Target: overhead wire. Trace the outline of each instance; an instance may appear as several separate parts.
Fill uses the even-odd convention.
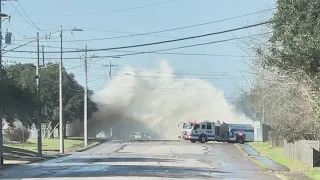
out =
[[[26,37],[26,36],[27,35],[23,34],[15,29],[10,25],[8,24],[10,23],[5,22],[5,24],[9,27],[15,32],[20,35]]]
[[[88,49],[87,52],[104,51],[114,50],[123,49],[133,48],[140,47],[149,46],[161,44],[169,43],[194,39],[210,36],[221,34],[223,34],[236,31],[250,28],[268,24],[269,24],[275,21],[266,21],[264,22],[258,23],[245,26],[237,27],[239,28],[234,28],[226,30],[210,33],[198,35],[185,37],[183,38],[168,40],[164,41],[160,41],[148,43],[140,44],[125,46],[116,47],[106,48],[92,49]],[[72,53],[85,52],[82,50],[69,50],[67,51],[62,52],[64,53]],[[13,52],[23,52],[36,53],[36,51],[10,51]],[[50,51],[45,53],[52,53],[50,54],[56,53],[60,53],[60,51]],[[209,42],[207,43],[201,43],[204,44],[210,44],[213,42]],[[260,35],[266,34],[268,33],[263,33]],[[223,42],[225,41],[220,41]]]
[[[212,21],[208,22],[191,25],[174,28],[167,29],[163,30],[156,31],[143,33],[126,33],[131,35],[120,36],[108,37],[104,38],[88,39],[82,39],[77,41],[95,41],[106,40],[115,39],[132,37],[139,36],[144,36],[161,33],[166,32],[179,30],[184,29],[201,26],[217,23],[226,21],[240,18],[253,15],[270,11],[276,8],[271,8],[266,10],[250,13],[246,14],[232,17],[219,20]],[[163,37],[172,38],[176,38],[178,37],[160,36]],[[109,32],[118,32],[116,31],[106,31]],[[50,42],[58,42],[56,41],[47,41]],[[69,27],[74,28],[71,26],[66,26]],[[81,28],[84,29],[88,29],[86,28]],[[69,41],[64,41],[67,42],[71,42]],[[90,29],[93,30],[95,29]],[[120,32],[123,33],[125,32]],[[90,30],[89,28],[88,30]]]
[[[21,8],[24,13],[31,23],[32,23],[33,27],[35,27],[38,31],[39,29],[42,33],[47,34],[43,31],[51,31],[49,30],[45,30],[41,28],[40,28],[35,24],[26,11],[20,2],[20,0],[16,0],[16,1]],[[18,12],[20,11],[17,11],[20,16],[23,16]],[[10,0],[10,2],[12,5],[13,7],[13,4]]]
[[[7,51],[5,51],[1,53],[2,55],[7,53],[10,52],[14,51],[14,50],[29,44],[34,42],[37,40],[32,40],[34,41],[31,41],[16,47],[11,49]]]
[[[149,45],[153,45],[161,43],[167,43],[168,41],[159,41],[161,42],[150,43],[137,45],[118,47],[113,48],[95,49],[91,49],[87,51],[106,51],[111,50],[128,48],[139,47]],[[209,43],[205,43],[193,45],[189,46],[179,47],[179,49],[181,48],[192,47],[196,46],[210,44],[215,43],[217,42],[207,42]],[[248,28],[250,28],[252,26],[259,26],[259,24],[261,25],[266,24],[273,22],[274,21],[267,21],[265,22],[252,25],[248,27],[248,25],[247,28]],[[196,37],[191,37],[177,39],[171,40],[170,39],[169,42],[176,41],[184,40],[192,38],[198,38],[197,35]],[[11,51],[14,52],[22,52],[35,53],[37,52],[31,51]],[[142,52],[144,53],[126,54],[121,56],[123,56],[141,54],[145,53],[147,52]],[[236,28],[234,29],[225,30],[228,32],[239,29],[240,28]],[[76,52],[80,52],[78,51],[64,51],[64,53],[69,52],[69,53]],[[216,32],[213,34],[225,33],[225,31],[221,31],[220,32]],[[221,41],[218,42],[228,42],[225,40]],[[148,53],[154,52],[156,51],[150,51]],[[57,52],[51,52],[53,53],[59,53]],[[239,27],[242,28],[246,28],[244,27]],[[283,19],[280,21],[284,20],[286,19]],[[49,53],[51,53],[50,52],[46,52]],[[276,20],[279,21],[281,20]],[[209,34],[204,34],[207,35]],[[199,35],[202,36],[204,35]],[[317,11],[319,11],[318,9]],[[236,39],[235,37],[234,39]],[[231,38],[230,40],[232,40]]]
[[[164,51],[168,51],[172,50],[188,48],[193,47],[201,46],[206,45],[219,43],[231,41],[237,40],[250,37],[254,37],[252,35],[250,36],[246,36],[235,38],[226,39],[222,40],[215,41],[204,43],[194,44],[185,46],[181,46],[172,48],[163,49],[151,51],[141,52],[125,54],[114,55],[117,57],[120,57],[136,55],[143,54],[155,53]],[[262,33],[257,35],[257,36],[269,34],[269,32],[267,33]]]
[[[16,1],[23,11],[26,16],[34,26],[35,27],[38,29],[40,29],[32,20],[21,4],[19,0]],[[11,0],[10,2],[12,3]]]
[[[124,72],[128,73],[126,72],[141,73],[148,73],[161,74],[172,75],[176,75],[183,76],[181,75],[188,76],[207,76],[211,77],[209,76],[218,77],[239,77],[235,75],[229,75],[225,73],[221,74],[214,74],[198,73],[170,73],[158,71],[149,71],[133,70],[134,71],[128,70],[119,70],[116,72]],[[246,76],[249,77],[253,77],[251,76]],[[244,77],[246,77],[245,75]]]
[[[224,76],[218,77],[220,76],[214,77],[183,77],[179,76],[173,77],[166,76],[168,77],[158,76],[152,76],[134,75],[113,75],[114,77],[135,78],[143,78],[160,79],[194,79],[194,78],[206,80],[217,80],[234,79],[240,79],[253,78],[251,77],[236,77],[238,76],[230,77],[229,76],[223,77]],[[94,75],[96,76],[107,77],[104,75]],[[97,79],[95,80],[100,80],[101,78]],[[93,82],[91,81],[93,80],[89,81],[87,82]],[[80,75],[79,73],[78,75]]]
[[[167,1],[163,1],[159,2],[146,5],[145,5],[134,7],[122,9],[119,9],[111,11],[101,12],[94,13],[80,14],[80,15],[78,14],[74,16],[87,16],[98,15],[107,14],[121,12],[133,10],[145,8],[154,6],[162,4],[171,3],[169,2],[178,1],[176,0],[165,0]]]
[[[265,10],[256,12],[243,15],[237,16],[232,17],[219,20],[213,21],[197,24],[191,25],[175,28],[168,29],[164,30],[155,31],[151,32],[134,34],[134,35],[121,36],[109,37],[105,38],[89,39],[77,40],[80,41],[95,41],[106,40],[124,38],[131,37],[148,35],[152,34],[156,34],[166,32],[173,31],[190,28],[207,25],[221,22],[235,19],[240,18],[257,14],[262,13],[275,9],[275,8]]]
[[[14,52],[14,50],[19,49],[17,48],[23,47],[33,42],[36,42],[37,41],[37,37],[36,40],[33,40],[18,46],[9,50],[2,50],[2,54],[5,54],[9,52]],[[46,37],[48,36],[46,35],[43,37],[39,37],[39,39]]]
[[[38,29],[38,27],[34,24],[31,23],[25,19],[23,15],[19,12],[16,6],[14,6],[14,4],[10,1],[9,1],[15,10],[15,12],[17,12],[22,19],[27,23],[34,28]]]
[[[198,53],[184,53],[174,52],[170,53],[160,52],[135,52],[137,53],[141,53],[156,54],[173,55],[190,56],[201,56],[218,57],[228,57],[237,58],[242,57],[244,58],[253,57],[255,56],[243,55],[238,55],[220,54],[216,54]],[[34,60],[38,59],[36,57],[18,56],[3,56],[3,57],[15,59],[27,59]],[[111,58],[113,56],[106,56],[108,57],[100,56],[94,56],[89,58],[94,59],[101,58],[101,59],[110,57]],[[79,59],[82,57],[80,56],[78,57],[65,57],[62,59]],[[52,60],[57,60],[61,58],[47,58],[45,59]]]

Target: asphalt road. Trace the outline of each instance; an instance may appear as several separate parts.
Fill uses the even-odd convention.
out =
[[[167,179],[208,179],[237,180],[243,179],[250,180],[276,180],[277,178],[259,166],[252,162],[233,144],[224,143],[192,144],[188,142],[177,141],[175,142],[114,142],[110,141],[88,151],[76,153],[67,157],[60,158],[40,163],[33,164],[15,167],[0,171],[0,179],[53,179],[57,180],[62,179],[68,179],[72,180],[79,179],[88,179],[92,180],[103,179],[111,179],[116,180],[121,179],[138,180]]]

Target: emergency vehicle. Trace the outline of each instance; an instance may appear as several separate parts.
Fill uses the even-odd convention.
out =
[[[183,123],[183,127],[181,131],[181,136],[178,137],[185,140],[189,140],[193,143],[198,142],[204,143],[209,141],[228,142],[230,143],[235,142],[239,143],[250,142],[254,141],[254,129],[252,125],[248,124],[232,124],[220,123],[219,121],[215,122],[205,120],[207,121],[199,121],[187,122]]]

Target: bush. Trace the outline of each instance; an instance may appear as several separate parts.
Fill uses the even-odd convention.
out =
[[[20,129],[5,130],[4,134],[3,134],[5,139],[7,139],[9,141],[23,142],[27,141],[30,137],[30,131],[29,133],[28,129],[24,128],[18,128]]]

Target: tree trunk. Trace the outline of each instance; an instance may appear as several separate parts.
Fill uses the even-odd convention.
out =
[[[56,125],[53,123],[50,124],[51,128],[50,126],[50,131],[51,135],[50,133],[50,138],[52,138],[53,140],[54,136],[54,133],[51,133],[54,129]]]
[[[67,138],[66,131],[67,127],[66,129],[67,123],[64,123],[63,128],[63,134],[64,138]]]

